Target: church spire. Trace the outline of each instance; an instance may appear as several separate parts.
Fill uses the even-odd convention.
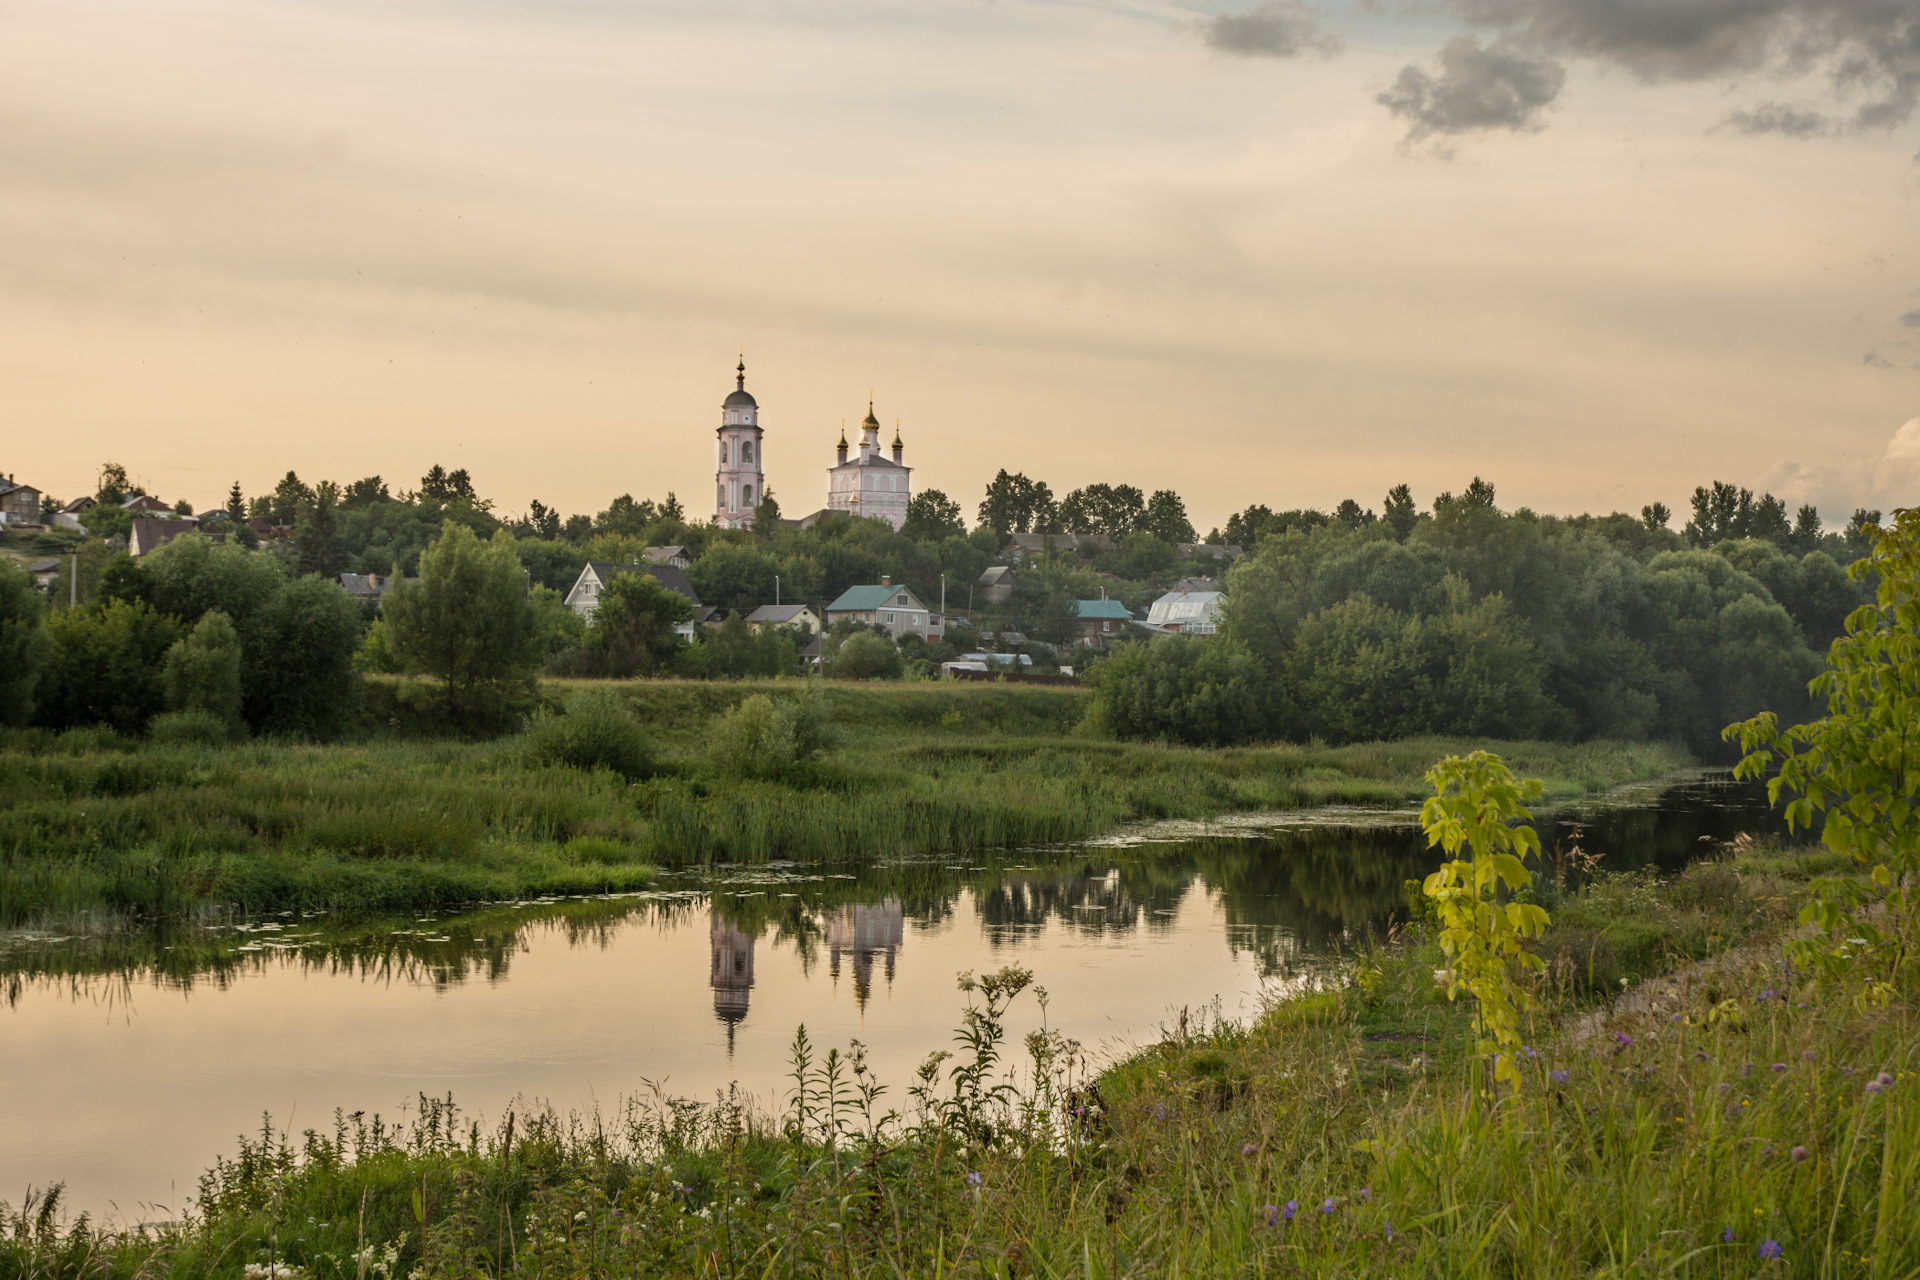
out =
[[[742,348],[738,365],[737,366],[737,389],[744,392],[744,352]]]

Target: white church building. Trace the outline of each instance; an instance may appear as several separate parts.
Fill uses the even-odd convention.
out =
[[[755,509],[765,495],[763,433],[758,423],[757,402],[744,388],[744,359],[743,355],[737,368],[737,387],[723,402],[721,423],[716,432],[718,440],[718,459],[715,525],[722,528],[751,528]]]
[[[904,447],[898,429],[890,447],[891,459],[884,455],[879,439],[880,427],[871,403],[863,424],[857,456],[849,457],[850,449],[843,430],[837,448],[837,464],[829,470],[828,511],[886,519],[897,532],[904,524],[911,495],[910,482],[912,469],[903,463]]]

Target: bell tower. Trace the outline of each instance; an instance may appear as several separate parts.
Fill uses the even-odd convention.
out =
[[[736,369],[736,390],[728,394],[722,404],[722,420],[717,432],[716,512],[713,523],[722,528],[747,528],[752,526],[755,509],[765,496],[762,428],[758,424],[757,401],[744,388],[744,354]]]

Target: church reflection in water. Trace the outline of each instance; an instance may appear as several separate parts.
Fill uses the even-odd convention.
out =
[[[754,979],[754,941],[715,910],[710,918],[711,971],[710,976],[715,1014],[727,1028],[729,1053],[732,1049],[735,1027],[747,1016]]]
[[[823,933],[828,947],[830,972],[837,985],[843,961],[850,963],[855,1002],[863,1009],[871,995],[875,959],[884,956],[884,978],[890,986],[895,974],[895,960],[904,937],[904,914],[901,899],[890,897],[876,903],[855,903],[842,905],[828,914],[823,923]]]

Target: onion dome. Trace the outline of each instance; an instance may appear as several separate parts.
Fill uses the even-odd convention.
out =
[[[737,389],[729,394],[723,402],[723,408],[740,407],[758,407],[754,397],[744,389],[744,361],[743,355],[737,368]]]

